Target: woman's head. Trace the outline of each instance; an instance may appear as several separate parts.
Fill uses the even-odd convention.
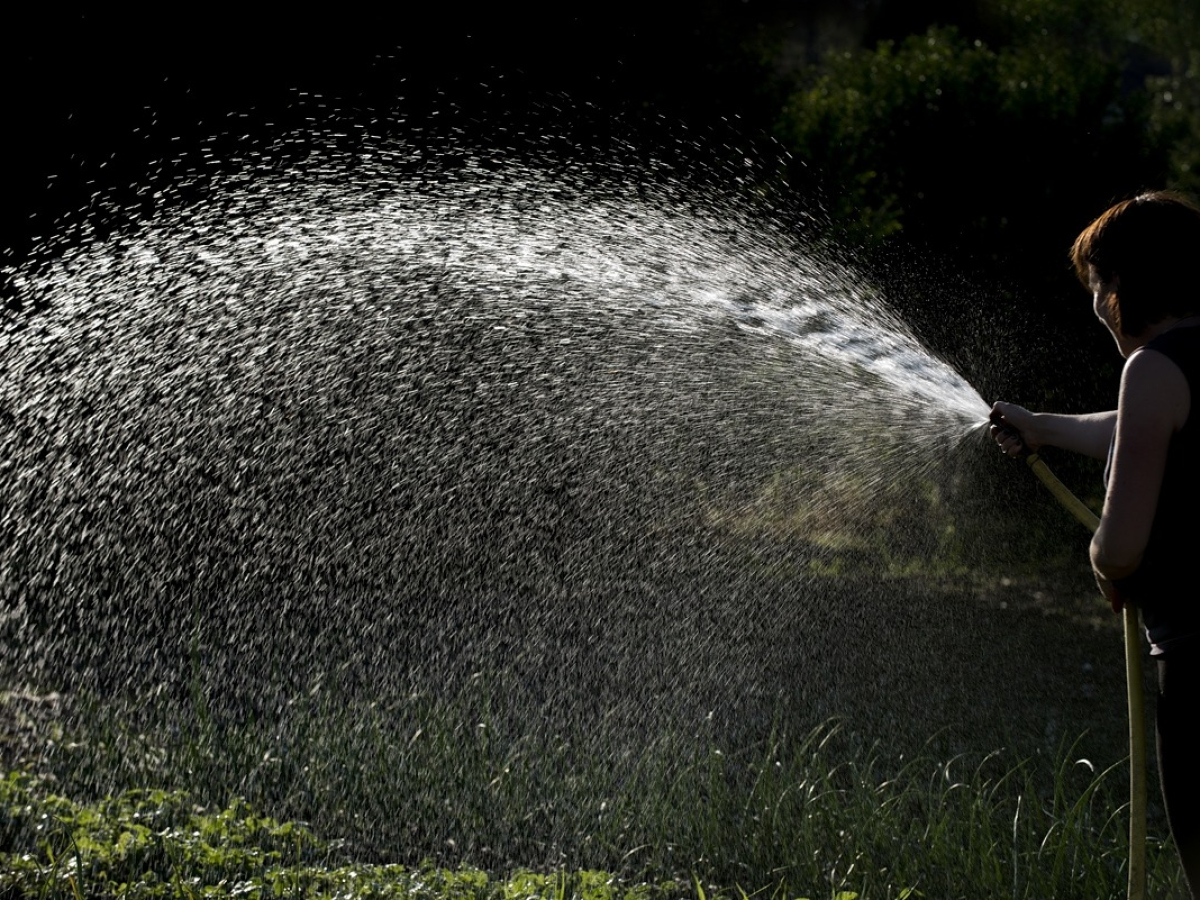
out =
[[[1183,317],[1200,312],[1200,208],[1174,192],[1159,191],[1143,194],[1114,205],[1090,224],[1076,239],[1070,253],[1078,278],[1090,290],[1095,290],[1094,280],[1112,287],[1106,298],[1108,319],[1119,334],[1134,337],[1143,333],[1148,327],[1171,316]]]

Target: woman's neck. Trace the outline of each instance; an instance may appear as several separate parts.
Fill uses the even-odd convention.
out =
[[[1200,313],[1184,316],[1170,316],[1149,326],[1132,341],[1136,344],[1135,349],[1139,349],[1157,337],[1178,327],[1187,327],[1200,324]]]

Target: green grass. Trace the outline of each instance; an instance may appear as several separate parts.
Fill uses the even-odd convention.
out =
[[[589,749],[560,737],[507,739],[497,728],[462,728],[446,710],[425,709],[425,729],[397,747],[393,716],[358,725],[361,747],[345,734],[310,750],[327,755],[325,770],[308,773],[311,817],[276,819],[305,805],[259,781],[243,781],[257,795],[251,803],[238,795],[213,803],[216,770],[201,769],[222,753],[215,744],[181,757],[192,771],[175,771],[176,784],[209,784],[208,789],[128,788],[99,793],[100,772],[79,779],[80,747],[60,760],[60,776],[13,770],[0,785],[0,897],[302,897],[559,898],[690,896],[704,900],[762,898],[1123,898],[1127,826],[1122,766],[1098,773],[1066,749],[1055,759],[995,753],[980,757],[891,759],[881,748],[858,748],[835,728],[823,727],[793,739],[781,733],[753,747],[719,747],[701,734],[660,738],[620,766],[613,758],[586,764]],[[1151,897],[1185,897],[1173,850],[1158,834],[1148,847]],[[337,837],[377,826],[410,842],[385,848]],[[144,782],[162,784],[178,751],[158,748],[158,770],[138,769]]]

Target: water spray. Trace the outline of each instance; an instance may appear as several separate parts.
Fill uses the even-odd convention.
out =
[[[1130,749],[1130,810],[1128,900],[1143,900],[1145,893],[1145,859],[1147,791],[1146,778],[1146,740],[1142,691],[1143,677],[1137,608],[1126,601],[1123,605],[1123,615]],[[1043,484],[1066,510],[1094,534],[1100,525],[1099,517],[1058,479],[1038,454],[1023,446],[1020,456]],[[991,422],[1003,431],[1016,431],[1001,422],[998,414],[992,413]]]
[[[185,784],[205,803],[237,794],[375,854],[541,866],[568,856],[591,867],[643,871],[627,847],[681,847],[734,873],[778,871],[770,833],[722,840],[690,812],[666,834],[656,829],[673,801],[642,774],[674,784],[708,745],[755,746],[787,728],[836,715],[928,747],[929,726],[957,720],[965,735],[1004,717],[970,700],[990,679],[944,680],[976,661],[976,646],[953,646],[931,667],[914,648],[947,644],[924,619],[897,628],[897,580],[875,571],[938,542],[945,453],[912,454],[912,446],[952,446],[968,424],[987,421],[987,404],[951,367],[928,351],[872,285],[802,244],[792,228],[743,198],[650,171],[640,151],[567,168],[424,136],[417,147],[386,137],[324,135],[308,127],[291,142],[249,149],[190,206],[166,169],[153,218],[105,238],[65,238],[5,277],[13,302],[0,306],[0,676],[75,698],[62,714],[62,732],[103,736],[52,756],[63,785],[101,795],[151,780]],[[878,708],[879,658],[901,665],[914,699]],[[947,612],[932,618],[949,636],[963,633],[974,615],[939,592],[903,588]],[[847,629],[857,635],[828,678],[828,635]],[[155,754],[132,766],[123,751],[127,733]],[[904,426],[880,428],[879,409]]]

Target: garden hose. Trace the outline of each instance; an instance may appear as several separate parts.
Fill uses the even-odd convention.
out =
[[[1147,790],[1146,777],[1146,733],[1144,720],[1143,679],[1138,610],[1135,606],[1125,602],[1123,609],[1124,639],[1129,722],[1130,758],[1130,813],[1128,891],[1128,900],[1144,900],[1146,868],[1145,858]],[[1099,525],[1099,518],[1057,478],[1034,451],[1023,455],[1027,465],[1067,511],[1094,533]]]

